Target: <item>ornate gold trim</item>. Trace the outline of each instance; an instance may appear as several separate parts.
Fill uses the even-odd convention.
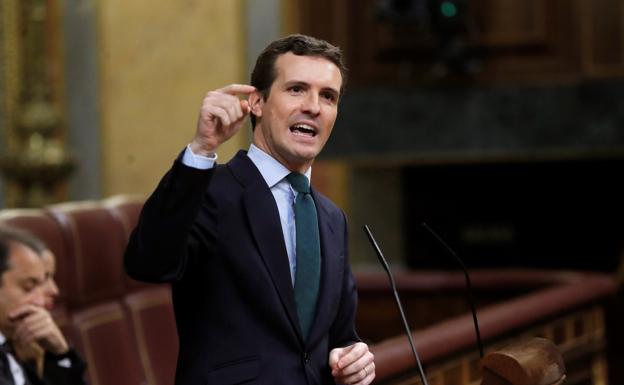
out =
[[[16,140],[14,130],[14,124],[18,106],[19,90],[21,86],[21,74],[20,70],[21,54],[18,35],[20,19],[18,15],[19,10],[18,3],[19,0],[2,0],[0,3],[0,57],[1,63],[0,67],[3,87],[2,92],[2,109],[4,120],[4,132],[0,133],[4,135],[7,152],[15,149],[16,145]]]
[[[61,112],[59,96],[55,96],[50,61],[49,48],[57,52],[56,45],[48,44],[58,37],[56,33],[50,37],[48,30],[58,16],[55,12],[54,3],[43,0],[3,0],[2,19],[2,50],[6,61],[5,80],[7,84],[5,102],[7,149],[0,159],[0,167],[8,183],[7,194],[7,207],[39,207],[61,199],[62,183],[73,169],[73,160],[66,153],[63,141],[63,117]]]

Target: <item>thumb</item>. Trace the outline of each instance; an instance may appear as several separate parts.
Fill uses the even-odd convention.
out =
[[[249,102],[246,100],[241,100],[240,103],[240,105],[244,115],[247,115],[251,110],[251,108]]]
[[[329,364],[332,369],[338,369],[338,363],[341,357],[342,357],[346,354],[352,350],[354,345],[352,345],[342,348],[337,348],[333,349],[330,353],[329,360]]]
[[[342,355],[342,352],[343,348],[336,348],[330,351],[329,360],[329,364],[330,368],[335,369],[337,369],[337,364],[339,360]]]

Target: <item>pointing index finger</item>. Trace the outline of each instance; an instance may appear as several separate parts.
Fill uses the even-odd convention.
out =
[[[243,94],[248,95],[256,91],[256,88],[250,85],[240,84],[232,84],[227,86],[226,86],[217,90],[217,91],[225,93],[236,96],[236,95]]]

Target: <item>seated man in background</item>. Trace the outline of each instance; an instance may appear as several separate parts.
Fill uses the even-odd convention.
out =
[[[40,241],[26,233],[5,227],[0,227],[0,385],[9,384],[85,384],[82,376],[85,368],[84,364],[70,347],[46,307],[51,306],[58,290],[50,274],[50,264],[47,272],[42,255],[46,249]]]
[[[29,235],[26,235],[31,238],[32,245],[40,256],[43,263],[45,274],[45,278],[43,283],[39,289],[43,297],[43,307],[49,311],[53,310],[57,296],[59,295],[59,290],[54,278],[56,271],[56,258],[52,251],[41,241]],[[21,344],[15,343],[13,348],[18,359],[23,362],[33,362],[40,379],[43,376],[45,351],[37,342],[34,341],[28,344]]]

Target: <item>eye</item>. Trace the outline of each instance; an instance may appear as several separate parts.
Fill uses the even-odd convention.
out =
[[[322,94],[321,92],[321,97],[333,103],[335,103],[337,99],[337,97],[334,93],[330,92],[323,92]]]
[[[303,92],[303,87],[302,87],[299,85],[294,85],[290,87],[289,90],[292,93],[298,94],[302,92]]]
[[[26,284],[22,286],[22,290],[26,293],[29,293],[33,291],[36,287],[34,284]]]

